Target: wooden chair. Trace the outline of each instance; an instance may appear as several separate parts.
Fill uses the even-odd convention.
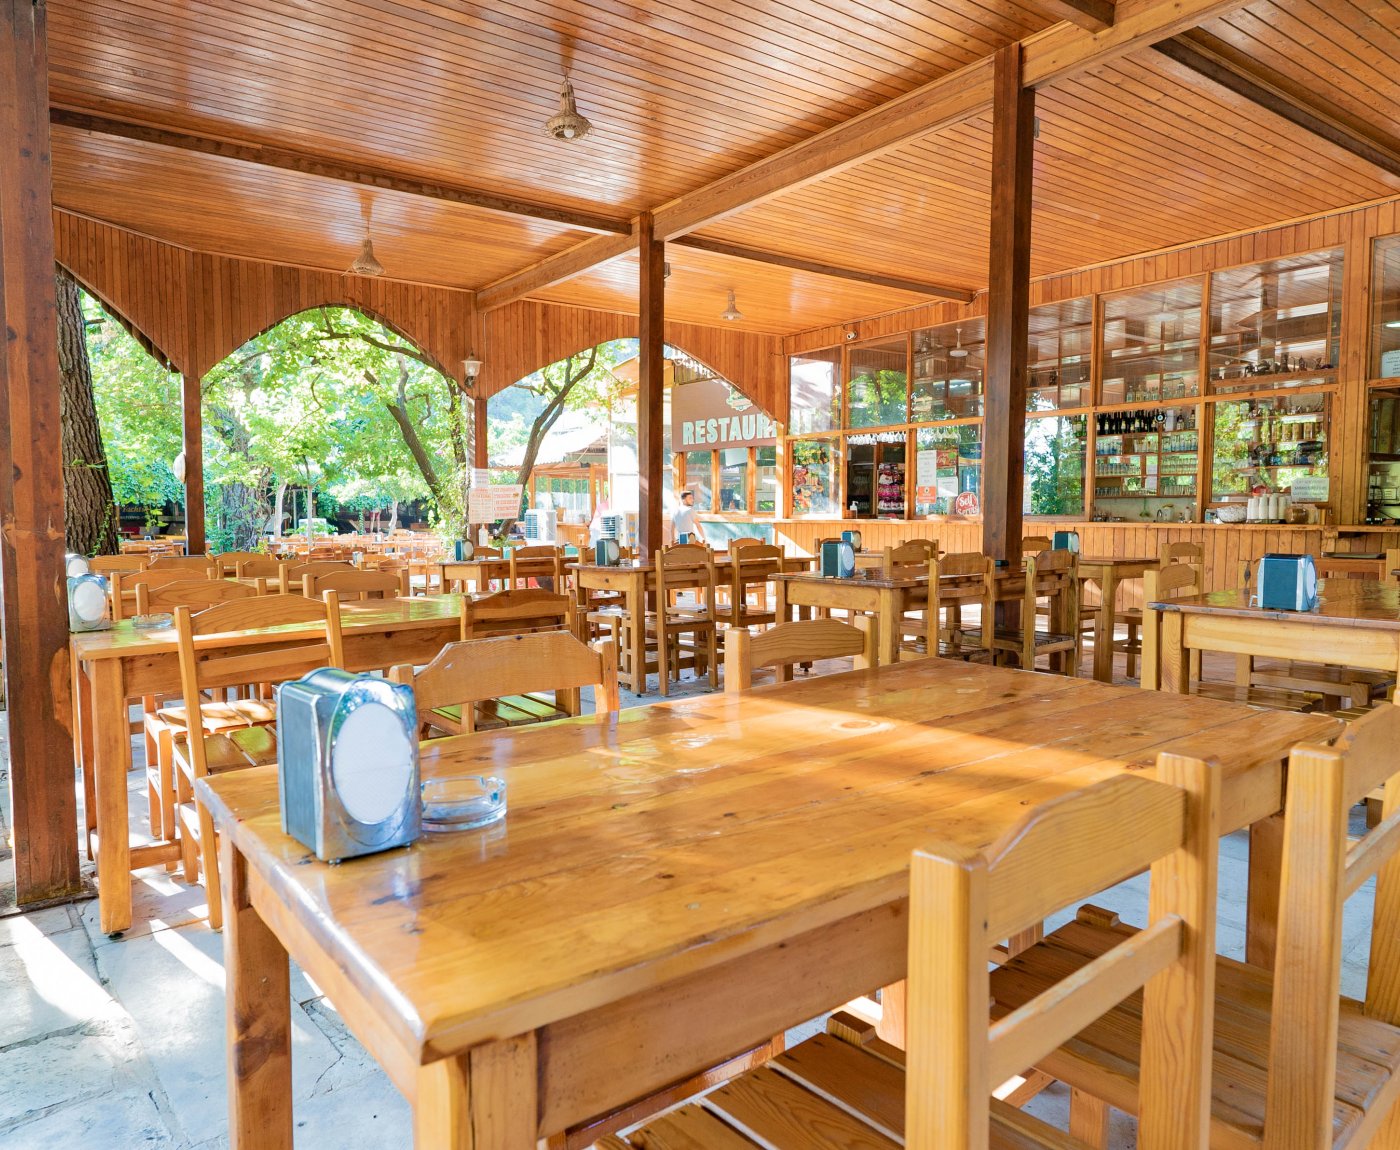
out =
[[[265,554],[259,552],[245,551],[231,551],[211,555],[211,563],[217,567],[221,576],[229,576],[236,575],[239,563],[259,561],[268,558]]]
[[[349,569],[319,575],[309,574],[302,577],[302,592],[305,597],[320,600],[328,593],[334,593],[341,602],[377,599],[409,598],[408,571],[368,571]]]
[[[284,562],[281,573],[283,581],[283,593],[294,594],[304,587],[304,580],[307,575],[318,576],[344,572],[352,572],[356,570],[352,564],[346,561],[323,559],[301,562]]]
[[[114,576],[109,586],[113,620],[121,620],[136,612],[138,589],[143,586],[153,588],[200,580],[199,572],[176,569],[156,570],[147,569]]]
[[[330,594],[323,603],[288,594],[237,599],[193,613],[187,605],[175,608],[175,623],[185,715],[203,714],[205,691],[285,682],[322,666],[344,666],[338,601]],[[210,814],[194,792],[193,780],[213,773],[276,762],[275,732],[265,724],[238,727],[212,734],[188,726],[171,739],[178,799],[176,814],[180,824],[186,880],[194,881],[195,848],[207,891],[210,927],[221,929],[222,913],[214,826]],[[289,624],[305,624],[313,630],[304,644],[260,648],[253,636],[246,639],[247,649],[202,656],[195,639]]]
[[[517,635],[503,635],[448,644],[421,672],[406,664],[391,668],[390,679],[414,688],[420,720],[426,729],[433,728],[452,734],[541,721],[580,713],[579,688],[593,687],[595,711],[600,720],[619,711],[620,706],[617,677],[616,648],[608,641],[591,648],[563,630]],[[533,706],[525,705],[518,720],[481,707],[487,702],[507,700],[539,700],[545,692],[554,695],[548,714],[537,715]]]
[[[715,621],[732,628],[767,625],[777,621],[769,590],[773,578],[782,572],[784,554],[780,547],[755,542],[747,543],[731,555],[728,571],[728,581],[717,588],[724,593],[714,607]],[[759,601],[753,604],[750,598],[755,598]]]
[[[239,579],[266,579],[268,588],[281,591],[286,584],[284,572],[289,564],[284,560],[269,556],[256,556],[238,561],[233,574]]]
[[[1074,1150],[1083,1144],[994,1096],[996,1089],[1134,992],[1141,1001],[1141,1098],[1138,1145],[1155,1150],[1203,1150],[1207,1139],[1216,885],[1218,772],[1196,760],[1162,755],[1156,782],[1126,774],[1050,799],[983,853],[952,843],[914,851],[910,873],[907,1056],[848,1015],[836,1015],[824,1033],[627,1135],[598,1142],[602,1148],[809,1150],[813,1147],[906,1147],[910,1150]],[[1028,990],[1024,1008],[989,1025],[989,955],[995,945],[1059,908],[1151,866],[1151,923],[1145,932],[1072,980],[1049,974]]]
[[[768,546],[763,538],[755,536],[741,536],[728,540],[728,550],[733,551],[744,547],[758,545]]]
[[[208,555],[197,555],[169,554],[154,557],[148,565],[147,570],[154,571],[184,571],[189,578],[189,573],[195,572],[208,577],[217,577],[218,567]]]
[[[1050,537],[1042,536],[1023,536],[1021,543],[1021,554],[1023,559],[1029,556],[1038,554],[1043,551],[1051,550],[1053,546],[1053,541]]]
[[[995,603],[991,596],[984,600],[980,626],[964,633],[969,645],[990,647],[995,658],[998,652],[1014,657],[1023,669],[1033,670],[1039,656],[1050,656],[1052,670],[1075,677],[1078,667],[1078,648],[1079,588],[1076,554],[1067,550],[1051,550],[1028,556],[1025,560],[1024,588],[1021,613],[1022,625],[1018,627],[992,626],[995,615]],[[1042,604],[1048,626],[1044,631],[1039,627],[1038,604]]]
[[[1110,637],[1113,651],[1125,653],[1125,673],[1130,678],[1137,676],[1139,656],[1145,658],[1141,633],[1143,625],[1143,608],[1139,606],[1116,609],[1114,613],[1115,634]],[[1199,585],[1204,587],[1204,551],[1200,545],[1186,541],[1163,544],[1159,550],[1159,566],[1186,565],[1196,572]],[[1125,627],[1125,638],[1116,639],[1116,628],[1120,625]],[[1092,631],[1092,618],[1087,618],[1081,624],[1081,633],[1086,625]]]
[[[911,539],[894,546],[884,548],[881,570],[886,577],[907,577],[924,575],[930,558],[938,555],[938,544],[937,540]]]
[[[697,675],[707,670],[711,688],[718,688],[717,638],[714,613],[716,578],[712,552],[702,544],[679,544],[656,552],[653,585],[656,610],[648,612],[642,624],[646,629],[647,646],[655,646],[661,695],[668,696],[672,671],[678,682],[684,657],[690,655]],[[671,603],[672,595],[687,590],[695,592],[694,604]],[[623,627],[637,625],[635,621],[628,620]]]
[[[465,640],[550,630],[574,631],[574,605],[569,596],[537,588],[498,591],[479,598],[463,596],[461,607],[461,639]]]
[[[509,556],[510,570],[508,587],[512,589],[528,583],[529,578],[547,578],[552,580],[552,586],[545,589],[559,591],[564,588],[563,548],[550,545],[531,545],[514,548]],[[538,562],[543,559],[551,560],[553,570],[548,577],[518,575],[518,564],[528,561]]]
[[[949,658],[987,657],[982,630],[966,628],[962,624],[961,609],[971,596],[985,612],[994,595],[994,565],[991,558],[979,552],[952,553],[931,557],[928,562],[928,598],[923,615],[904,615],[901,621],[901,635],[923,644],[928,654]],[[937,638],[930,642],[930,627],[934,628]],[[969,637],[976,634],[976,643]]]
[[[132,553],[131,555],[97,555],[88,559],[89,568],[92,573],[105,576],[111,579],[120,574],[128,574],[144,570],[147,564],[146,557]]]
[[[1299,746],[1290,754],[1284,815],[1284,848],[1274,971],[1221,958],[1217,965],[1211,1146],[1224,1148],[1256,1146],[1276,1150],[1392,1146],[1399,1118],[1390,1112],[1400,1093],[1400,864],[1400,777],[1388,779],[1383,822],[1356,844],[1348,839],[1350,808],[1398,769],[1395,749],[1400,743],[1400,708],[1387,703],[1350,725],[1336,746]],[[1138,1064],[1131,1042],[1139,1028],[1131,999],[1112,1011],[1101,1029],[1084,1032],[1037,1063],[1087,1097],[1132,1112],[1136,1107]],[[1105,948],[1140,935],[1108,911],[1086,907],[1075,920],[992,975],[991,986],[998,1013],[1019,1008],[1026,986],[1051,971],[1082,968]],[[1374,874],[1376,878],[1371,947],[1365,1003],[1340,996],[1343,904]]]
[[[821,659],[854,657],[853,669],[867,669],[875,665],[877,657],[876,620],[859,616],[852,624],[829,619],[817,619],[782,623],[755,634],[743,628],[730,629],[725,636],[725,692],[741,692],[751,688],[754,669],[775,668],[778,682],[791,681],[794,664],[808,664]]]

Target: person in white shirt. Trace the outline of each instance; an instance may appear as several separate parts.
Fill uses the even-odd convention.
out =
[[[694,491],[687,490],[681,493],[681,505],[672,518],[674,536],[677,542],[705,542],[705,536],[696,516]]]

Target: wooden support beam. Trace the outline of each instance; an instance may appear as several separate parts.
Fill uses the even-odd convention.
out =
[[[1400,176],[1400,139],[1385,133],[1241,53],[1222,40],[1198,29],[1155,44],[1156,51],[1193,73],[1233,93],[1394,176]]]
[[[669,242],[756,205],[875,158],[914,140],[992,110],[993,64],[987,56],[653,210],[657,238]],[[1242,4],[1244,0],[1126,0],[1111,27],[1095,32],[1065,21],[1024,40],[1023,81],[1031,88],[1049,85],[1175,35]],[[613,236],[600,236],[494,284],[479,296],[480,307],[490,309],[567,280],[622,253]]]
[[[18,903],[27,905],[80,892],[66,598],[64,579],[65,524],[47,80],[46,7],[31,0],[0,0],[0,317],[6,338],[0,342],[0,609],[9,739],[15,873]]]
[[[937,284],[836,266],[792,256],[769,252],[698,235],[688,235],[672,241],[676,245],[719,255],[793,269],[814,274],[966,303],[971,301],[976,294],[970,289]]]
[[[1024,52],[1021,44],[1012,44],[996,52],[993,120],[989,275],[985,354],[986,376],[982,504],[984,552],[1000,560],[1019,561],[1021,540],[1028,338],[1035,97],[1033,90],[1023,85]]]
[[[485,396],[477,395],[473,397],[473,467],[480,469],[489,467],[488,418],[488,400]]]
[[[204,492],[202,397],[201,380],[196,376],[187,372],[182,377],[182,420],[185,479],[186,552],[191,555],[204,553],[207,549]]]
[[[499,213],[553,222],[573,228],[605,233],[630,233],[630,221],[592,212],[575,210],[462,186],[424,180],[405,175],[348,164],[338,160],[291,149],[213,138],[132,122],[77,109],[55,107],[50,110],[51,123],[64,128],[136,141],[401,193],[449,202]]]
[[[646,561],[663,545],[662,508],[663,480],[664,338],[665,310],[664,275],[664,243],[656,238],[652,216],[645,212],[639,219],[637,228],[640,262],[639,292],[638,466],[639,478],[639,537],[641,556]],[[658,604],[658,610],[664,610],[664,604]]]
[[[1115,23],[1116,7],[1112,0],[1033,0],[1032,6],[1062,21],[1066,21],[1092,32],[1103,31]]]

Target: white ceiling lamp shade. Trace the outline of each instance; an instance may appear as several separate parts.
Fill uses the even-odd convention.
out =
[[[557,140],[568,141],[582,140],[591,130],[592,126],[589,120],[578,112],[571,82],[566,73],[561,86],[559,112],[547,121],[545,127],[546,134]]]
[[[360,276],[375,277],[382,276],[386,270],[376,257],[374,251],[371,237],[367,230],[359,253],[349,267],[346,273]]]
[[[721,318],[727,321],[734,322],[740,321],[744,319],[743,314],[738,310],[735,295],[735,290],[731,288],[728,292],[726,310],[721,313]]]
[[[960,326],[956,328],[956,346],[948,352],[950,357],[960,359],[965,358],[969,355],[969,351],[961,345],[961,329]]]
[[[479,376],[483,365],[483,361],[472,352],[463,362],[464,376],[466,381],[469,386],[474,384]]]
[[[171,465],[171,470],[177,482],[181,484],[185,484],[187,467],[185,451],[182,449],[174,458]]]

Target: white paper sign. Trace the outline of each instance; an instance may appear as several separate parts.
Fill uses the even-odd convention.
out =
[[[470,489],[469,495],[469,520],[473,523],[489,523],[497,520],[517,518],[521,514],[522,485],[489,485]]]
[[[1320,476],[1311,476],[1296,478],[1291,485],[1291,495],[1294,502],[1319,503],[1327,502],[1329,498],[1329,478]]]

